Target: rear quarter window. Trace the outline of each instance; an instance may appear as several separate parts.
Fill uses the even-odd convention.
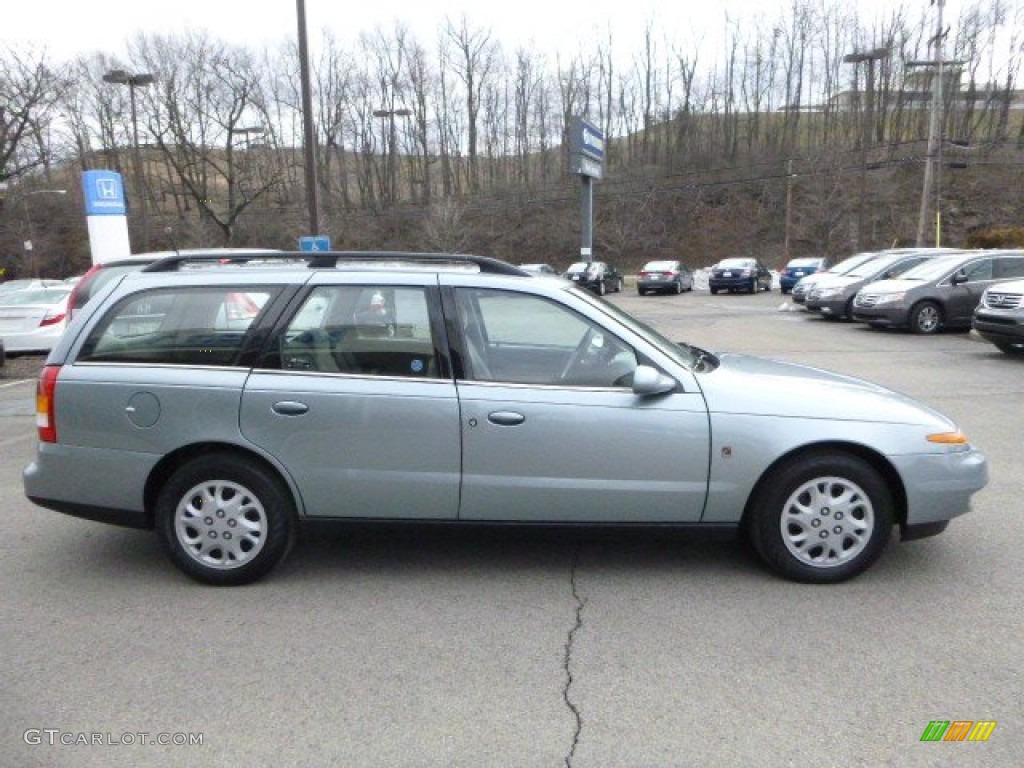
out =
[[[279,289],[253,286],[218,286],[199,288],[154,289],[129,296],[112,306],[90,334],[77,358],[78,362],[112,362],[187,365],[234,365],[250,328]]]

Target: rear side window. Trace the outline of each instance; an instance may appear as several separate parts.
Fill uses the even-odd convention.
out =
[[[1024,277],[1024,256],[1002,257],[996,260],[995,273],[995,278],[1013,278]]]
[[[300,307],[282,334],[271,344],[261,364],[265,368],[314,373],[334,373],[370,376],[438,378],[440,369],[426,290],[418,286],[348,285],[344,286],[320,286],[314,289]]]
[[[249,286],[220,286],[216,287],[157,289],[135,294],[119,302],[110,309],[91,333],[77,359],[81,362],[120,362],[183,365],[234,365],[247,332],[279,289]]]

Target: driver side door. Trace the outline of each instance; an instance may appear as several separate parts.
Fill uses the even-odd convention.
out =
[[[461,415],[462,465],[459,519],[536,522],[698,522],[708,493],[709,423],[703,396],[697,391],[677,391],[656,396],[638,396],[631,388],[632,375],[641,360],[631,345],[594,321],[551,299],[520,292],[477,288],[455,288],[453,306],[460,344],[476,346],[459,354],[465,364],[456,379]]]

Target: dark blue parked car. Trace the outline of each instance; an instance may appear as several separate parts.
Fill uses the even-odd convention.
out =
[[[827,258],[812,257],[792,259],[780,273],[780,289],[783,294],[789,293],[797,282],[808,275],[828,268],[831,264]]]
[[[726,290],[730,292],[742,291],[753,294],[762,290],[771,291],[772,279],[771,273],[758,259],[747,257],[723,259],[712,268],[709,278],[709,288],[711,293],[715,294],[720,290]]]

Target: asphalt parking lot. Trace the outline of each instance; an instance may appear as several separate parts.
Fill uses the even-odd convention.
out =
[[[211,589],[191,583],[167,562],[153,535],[78,520],[34,507],[22,496],[20,472],[34,451],[32,381],[0,379],[1,598],[0,765],[50,768],[104,766],[741,766],[1014,766],[1024,763],[1021,711],[1024,586],[1018,559],[1024,543],[1020,517],[1024,488],[1024,363],[964,334],[919,337],[809,318],[776,292],[756,296],[695,293],[654,298],[626,292],[610,299],[673,337],[712,349],[755,353],[861,376],[919,398],[953,418],[990,459],[991,480],[968,514],[937,538],[891,546],[874,568],[850,583],[822,588],[788,583],[772,576],[736,542],[699,542],[663,532],[610,533],[598,531],[349,526],[307,531],[291,556],[268,580],[246,588]],[[984,743],[920,741],[932,720],[998,722]]]

